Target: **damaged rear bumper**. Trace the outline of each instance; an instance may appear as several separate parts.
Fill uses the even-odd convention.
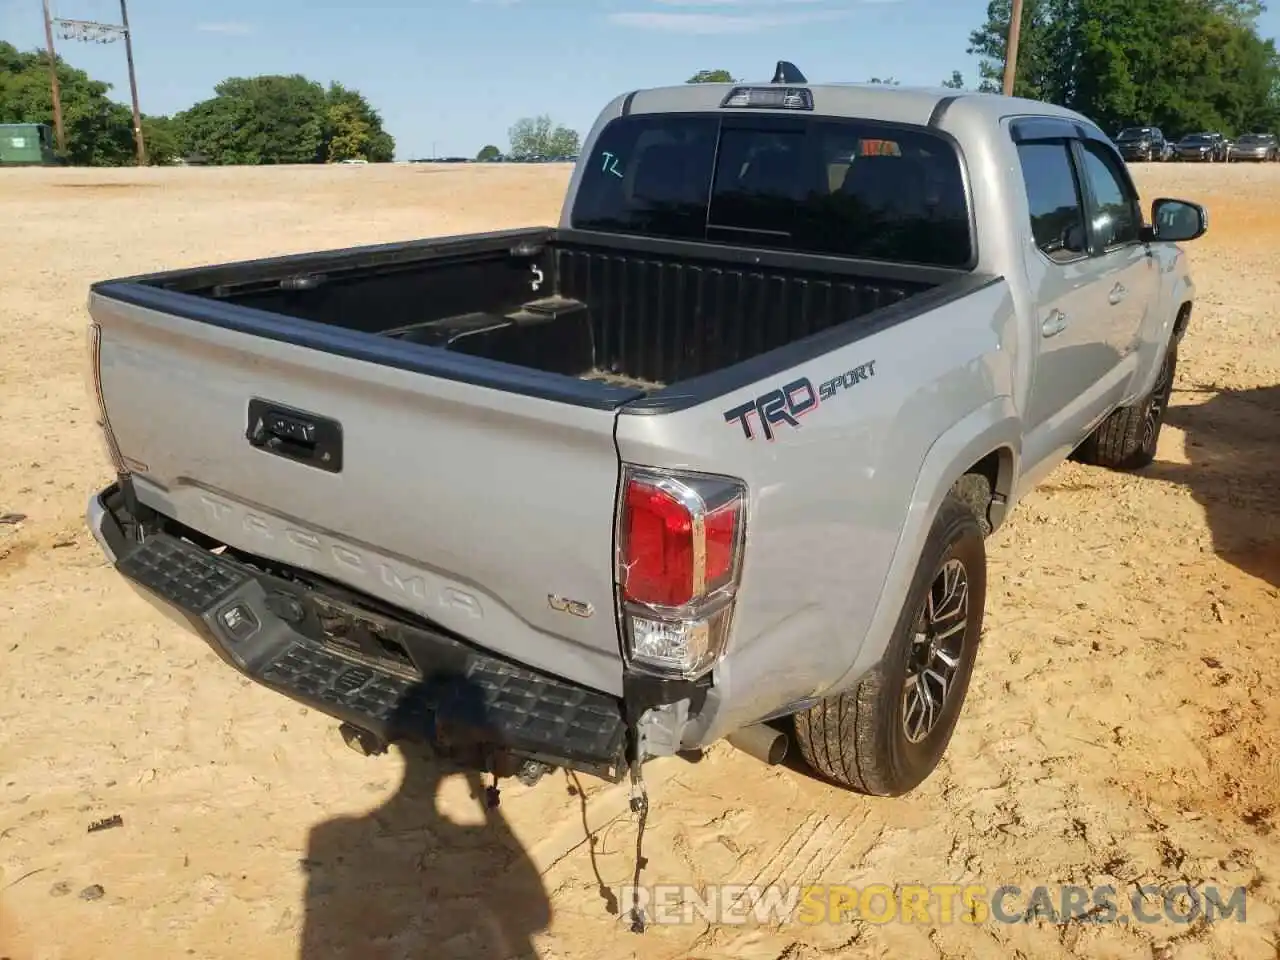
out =
[[[338,586],[279,576],[165,530],[137,535],[138,524],[120,483],[90,498],[85,520],[114,568],[149,602],[202,637],[221,658],[243,675],[298,702],[389,741],[418,739],[448,750],[496,751],[581,771],[616,782],[626,770],[626,726],[622,700],[493,656],[431,625],[370,603]]]

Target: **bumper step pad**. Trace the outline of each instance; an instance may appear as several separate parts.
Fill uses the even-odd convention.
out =
[[[617,780],[623,771],[625,732],[620,700],[488,655],[446,634],[386,616],[276,577],[167,534],[156,534],[131,547],[117,562],[117,571],[178,612],[228,662],[249,677],[293,699],[387,739],[427,740],[446,747],[495,748]],[[335,608],[343,611],[352,635],[389,638],[400,656],[379,663],[376,644],[342,654],[325,643],[321,620],[331,625]]]

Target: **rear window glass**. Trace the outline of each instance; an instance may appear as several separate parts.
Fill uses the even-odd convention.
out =
[[[834,120],[761,117],[664,116],[619,118],[607,126],[586,160],[571,219],[575,228],[951,267],[968,266],[974,249],[959,157],[948,140],[917,128]]]

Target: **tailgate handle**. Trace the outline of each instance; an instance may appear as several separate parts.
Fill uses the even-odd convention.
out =
[[[337,421],[254,397],[249,403],[246,438],[252,447],[328,472],[339,473],[342,467],[342,427]]]

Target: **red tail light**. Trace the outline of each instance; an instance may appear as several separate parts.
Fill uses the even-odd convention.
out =
[[[624,494],[622,559],[624,600],[664,607],[682,607],[724,586],[734,571],[743,502],[736,488],[724,492],[722,482],[713,483],[722,501],[711,508],[696,488],[668,477],[657,477],[629,476]]]
[[[684,605],[692,598],[693,580],[693,519],[689,510],[670,493],[654,485],[632,478],[626,486],[624,504],[623,597],[628,601],[668,606]]]
[[[728,478],[627,467],[625,474],[619,516],[618,583],[631,658],[655,669],[689,675],[705,668],[719,653],[727,634],[729,613],[739,574],[744,543],[746,492],[742,482]]]

